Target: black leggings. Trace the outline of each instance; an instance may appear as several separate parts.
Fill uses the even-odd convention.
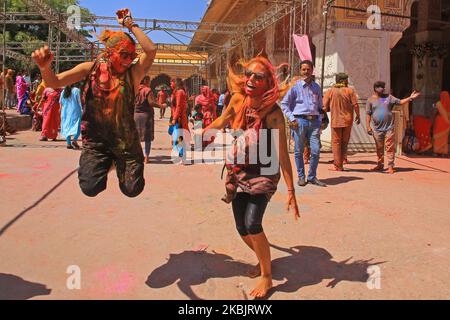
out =
[[[263,216],[266,208],[269,201],[265,194],[251,195],[247,193],[242,192],[238,192],[235,199],[232,202],[232,207],[235,220],[236,226],[238,232],[241,236],[254,235],[263,232],[262,223]]]
[[[88,141],[90,142],[83,142],[83,147],[80,159],[78,172],[79,178],[79,185],[84,194],[90,197],[94,197],[99,193],[106,189],[108,173],[114,161],[119,182],[119,186],[123,194],[129,197],[136,197],[144,190],[145,182],[143,175],[143,168],[144,170],[142,148],[138,142],[131,150],[118,152],[107,147],[106,143]]]

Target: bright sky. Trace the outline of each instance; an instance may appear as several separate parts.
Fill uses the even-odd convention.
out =
[[[115,12],[119,9],[124,8],[130,9],[134,18],[160,19],[163,20],[172,20],[195,21],[200,22],[208,6],[208,0],[80,0],[80,5],[89,9],[94,14],[100,16],[115,16]],[[154,43],[170,43],[181,44],[178,41],[163,31],[151,31],[148,34]],[[188,44],[191,40],[184,36],[177,34],[171,34],[184,43]],[[192,37],[192,34],[186,33],[181,34]]]

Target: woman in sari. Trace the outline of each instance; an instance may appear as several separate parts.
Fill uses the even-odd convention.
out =
[[[49,87],[44,90],[40,105],[36,108],[38,109],[43,102],[43,108],[42,117],[43,115],[42,131],[40,141],[46,141],[49,139],[56,141],[58,135],[58,131],[60,124],[60,99],[61,89],[55,90]]]
[[[450,97],[448,91],[443,91],[440,95],[440,101],[436,103],[437,114],[434,121],[433,134],[433,152],[437,155],[444,156],[448,156],[448,138],[450,127]]]
[[[32,111],[27,108],[26,107],[26,102],[28,98],[28,87],[27,83],[21,73],[20,72],[16,78],[16,89],[18,102],[17,111],[21,114],[30,114],[31,112]]]
[[[172,106],[172,115],[170,123],[173,126],[178,125],[176,137],[173,137],[175,146],[177,147],[179,156],[183,160],[179,163],[183,165],[186,158],[185,151],[185,146],[190,146],[190,138],[188,121],[187,108],[187,96],[184,87],[183,82],[181,78],[176,78],[173,82],[173,91],[171,104]]]
[[[431,136],[431,132],[432,120],[427,117],[420,115],[416,115],[413,117],[413,121],[414,131],[416,136],[419,142],[419,148],[417,152],[418,154],[431,150],[432,146]]]
[[[43,93],[46,87],[45,82],[42,80],[38,86],[35,93],[35,103],[33,107],[33,111],[32,128],[33,131],[41,131],[42,129],[42,120],[43,122],[42,114],[42,110],[39,109],[39,106],[41,106],[41,101]]]
[[[65,87],[62,94],[60,95],[61,115],[61,135],[66,138],[67,146],[66,144],[67,149],[73,149],[77,150],[81,148],[80,147],[77,142],[81,132],[81,128],[82,106],[80,94],[80,89],[73,84]]]
[[[201,90],[201,94],[196,97],[194,106],[201,105],[201,112],[203,115],[203,128],[208,127],[216,118],[216,110],[214,102],[214,98],[208,86],[202,86]],[[209,141],[203,141],[203,148],[204,148],[215,140],[213,136]]]

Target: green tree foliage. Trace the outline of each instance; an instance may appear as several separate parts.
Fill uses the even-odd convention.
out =
[[[36,49],[48,43],[49,31],[49,26],[46,24],[6,24],[6,42],[19,42],[28,44],[24,50],[13,50],[19,53],[31,58],[31,53]],[[62,14],[67,14],[67,8],[71,5],[79,5],[79,0],[47,0],[46,2],[53,8]],[[33,12],[34,10],[26,5],[24,1],[20,0],[6,0],[7,8],[7,12]],[[25,69],[27,65],[14,59],[6,58],[5,67],[16,70]],[[81,18],[82,22],[88,22],[93,20],[91,12],[86,8],[81,7]],[[74,66],[77,63],[69,62],[60,62],[60,70],[66,70]],[[84,55],[80,50],[64,50],[60,54],[73,55]],[[23,20],[42,20],[42,16],[27,16],[20,19]],[[33,75],[39,72],[37,66],[33,65],[33,69],[30,70]],[[61,42],[67,41],[65,35],[61,32]],[[0,0],[0,11],[3,12],[3,4],[5,0]],[[0,25],[0,32],[1,40],[3,40],[2,25]],[[81,31],[88,38],[92,37],[85,31]]]

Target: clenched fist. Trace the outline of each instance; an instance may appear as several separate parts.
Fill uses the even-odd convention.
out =
[[[38,65],[40,69],[44,69],[49,68],[54,58],[54,55],[47,46],[44,46],[39,49],[35,50],[32,54],[32,58],[36,63]]]
[[[127,25],[126,24],[126,19],[131,18],[132,18],[130,10],[126,8],[122,9],[121,9],[116,12],[118,23],[123,26]]]

